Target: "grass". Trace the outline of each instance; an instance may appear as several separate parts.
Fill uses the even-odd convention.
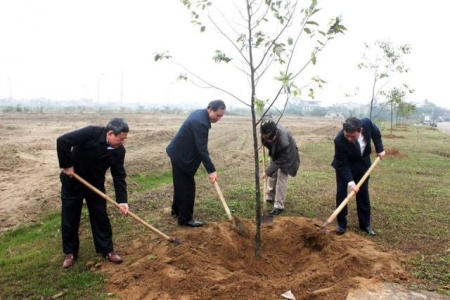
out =
[[[378,234],[373,241],[390,249],[403,251],[408,254],[408,271],[419,280],[415,287],[450,295],[450,216],[450,136],[433,129],[422,127],[411,127],[400,132],[394,132],[399,137],[383,139],[389,155],[373,171],[370,183],[373,225]],[[78,263],[68,270],[61,269],[62,260],[59,225],[59,212],[48,216],[41,223],[0,234],[0,299],[48,299],[56,295],[63,295],[64,299],[104,299],[114,297],[108,294],[102,275],[87,268],[85,264]],[[301,167],[298,175],[290,179],[285,214],[326,220],[334,210],[335,179],[334,172],[330,165],[333,154],[333,141],[326,137],[312,142],[300,143],[301,157]],[[159,218],[163,209],[171,206],[171,182],[170,169],[130,175],[128,179],[132,197],[132,209],[147,217],[150,223]],[[239,166],[239,177],[234,171],[234,166],[218,161],[216,166],[220,176],[219,184],[232,213],[241,218],[254,218],[254,174],[251,169]],[[226,215],[216,192],[205,179],[207,175],[202,167],[196,176],[197,188],[196,217],[209,221],[226,220]],[[110,209],[115,239],[121,242],[145,230],[128,218],[117,217]],[[84,209],[82,220],[81,261],[103,261],[94,252],[87,214]],[[349,203],[349,230],[357,231],[358,225],[354,203]],[[169,232],[174,228],[164,224],[164,230]],[[390,156],[389,151],[397,154]]]
[[[172,183],[172,178],[170,170],[169,172],[166,171],[161,174],[156,175],[152,174],[146,174],[140,173],[136,175],[131,176],[128,180],[134,181],[137,182],[137,187],[136,192],[141,193],[146,191],[149,190],[157,188],[162,185]]]
[[[87,270],[83,265],[75,264],[74,268],[66,271],[61,268],[62,257],[60,247],[60,214],[51,214],[43,222],[36,225],[24,227],[0,235],[0,266],[1,270],[0,283],[0,299],[49,299],[56,295],[64,295],[64,299],[79,299],[89,295],[95,295],[95,299],[105,299],[106,293],[103,289],[104,278],[100,274]],[[92,251],[82,251],[88,253]]]

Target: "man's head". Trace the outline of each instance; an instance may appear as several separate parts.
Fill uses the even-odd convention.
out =
[[[210,102],[207,107],[209,118],[211,123],[215,123],[220,120],[223,116],[225,112],[226,108],[225,103],[221,100],[214,100]]]
[[[358,140],[359,137],[362,132],[362,127],[361,122],[358,118],[354,117],[349,117],[343,124],[343,132],[345,137],[349,142],[353,143]]]
[[[110,120],[106,126],[106,138],[108,145],[114,148],[116,148],[123,144],[126,138],[129,131],[129,127],[125,120],[121,118],[115,118],[111,120]]]
[[[277,125],[272,118],[266,118],[261,121],[261,129],[260,127],[261,133],[263,138],[270,143],[274,142],[276,140],[277,134]]]

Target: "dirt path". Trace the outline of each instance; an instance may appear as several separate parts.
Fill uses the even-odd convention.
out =
[[[450,122],[440,122],[442,123],[437,123],[437,128],[442,131],[448,134],[450,134]]]

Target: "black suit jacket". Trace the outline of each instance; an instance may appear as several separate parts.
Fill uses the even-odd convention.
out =
[[[353,143],[351,143],[345,138],[343,130],[338,133],[334,140],[335,149],[335,153],[332,165],[336,171],[338,176],[345,182],[349,182],[354,181],[354,174],[360,174],[365,172],[370,167],[371,163],[370,155],[371,153],[371,146],[372,140],[377,154],[384,151],[380,130],[378,128],[369,118],[362,118],[361,122],[363,130],[362,134],[367,145],[362,156]]]
[[[84,128],[67,133],[61,136],[57,140],[57,154],[60,168],[65,168],[74,167],[75,173],[103,192],[105,192],[104,184],[106,171],[110,168],[115,190],[117,203],[127,203],[127,194],[126,173],[124,167],[125,149],[123,145],[115,149],[108,150],[108,145],[106,141],[106,128],[97,126],[89,126]],[[77,192],[82,191],[87,189],[75,179],[63,174],[60,176],[63,185],[68,191]]]
[[[190,114],[184,122],[175,136],[165,150],[174,164],[183,171],[193,176],[202,162],[207,172],[211,173],[216,171],[208,152],[208,137],[211,124],[207,109],[199,109]]]

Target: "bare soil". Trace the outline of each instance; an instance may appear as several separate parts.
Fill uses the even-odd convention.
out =
[[[177,245],[152,234],[131,237],[129,241],[117,244],[116,248],[125,260],[122,265],[103,264],[93,267],[96,271],[106,273],[108,289],[120,299],[279,299],[281,294],[290,290],[297,299],[345,299],[350,289],[359,285],[370,286],[382,282],[399,282],[411,280],[405,270],[405,257],[403,253],[390,251],[370,240],[352,232],[339,237],[332,233],[325,233],[313,226],[318,221],[294,216],[276,217],[274,227],[263,227],[263,245],[260,259],[255,259],[254,234],[254,224],[252,220],[242,220],[252,234],[247,238],[238,235],[226,220],[222,222],[209,222],[202,228],[186,228],[174,227],[170,234],[183,240],[183,244]],[[56,138],[63,133],[92,124],[104,125],[113,115],[84,113],[51,115],[45,114],[1,114],[2,145],[0,152],[0,230],[7,230],[23,224],[38,222],[44,213],[60,209],[59,170],[55,147]],[[140,114],[124,115],[132,128],[127,143],[126,167],[129,175],[153,169],[168,168],[168,160],[165,154],[165,147],[186,116],[159,116]],[[218,169],[234,166],[236,175],[247,174],[252,167],[252,138],[249,118],[225,116],[221,122],[214,124],[210,136],[210,150]],[[301,144],[324,138],[332,139],[340,127],[339,121],[331,120],[285,118],[283,123]],[[157,220],[161,224],[174,223],[168,212]],[[171,198],[171,191],[169,186],[164,192],[167,198]],[[393,156],[399,155],[397,149],[387,149]]]

